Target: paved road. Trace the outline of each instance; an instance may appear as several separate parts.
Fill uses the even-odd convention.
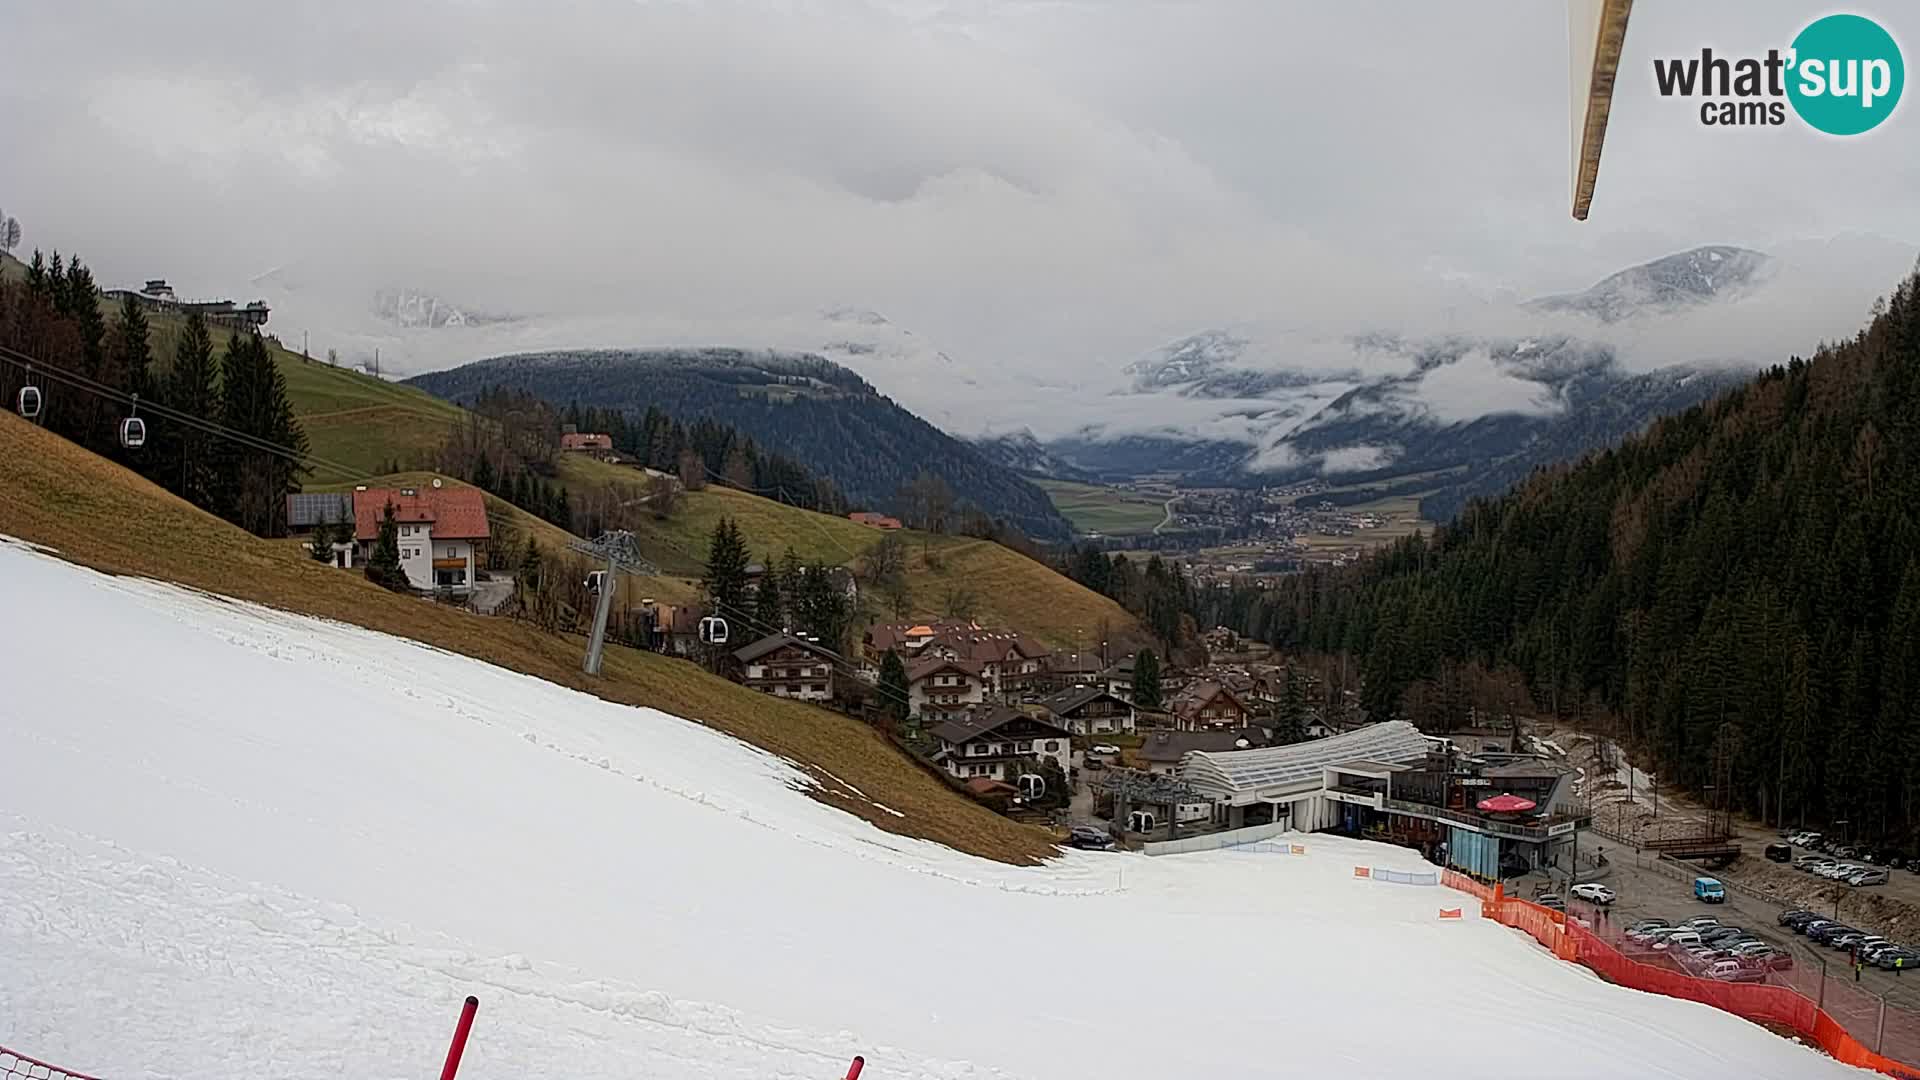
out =
[[[1614,924],[1622,927],[1640,918],[1659,917],[1677,921],[1700,915],[1714,915],[1724,924],[1737,925],[1790,951],[1797,966],[1780,978],[1809,996],[1820,998],[1819,973],[1824,969],[1830,980],[1823,999],[1829,1010],[1870,1048],[1880,1034],[1878,998],[1888,1002],[1884,1045],[1890,1054],[1897,1052],[1907,1060],[1920,1061],[1920,971],[1898,975],[1869,967],[1863,970],[1856,990],[1846,954],[1824,948],[1777,924],[1783,907],[1731,889],[1724,904],[1708,905],[1691,897],[1691,878],[1679,879],[1654,868],[1652,853],[1632,854],[1606,844],[1610,866],[1603,880],[1619,897],[1606,916]],[[1590,906],[1574,902],[1571,913],[1590,920],[1596,915]]]

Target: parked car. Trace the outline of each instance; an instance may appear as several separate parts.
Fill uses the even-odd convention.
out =
[[[1650,939],[1656,932],[1669,930],[1673,929],[1672,925],[1661,919],[1646,919],[1627,926],[1625,933],[1629,939],[1638,942]]]
[[[1792,848],[1788,843],[1769,843],[1764,850],[1764,857],[1770,861],[1781,863],[1790,863],[1793,857]]]
[[[1067,844],[1071,847],[1090,850],[1104,850],[1114,847],[1114,839],[1105,831],[1092,825],[1076,825],[1071,828]]]
[[[1596,883],[1581,883],[1573,886],[1571,890],[1572,895],[1579,899],[1602,906],[1607,906],[1612,904],[1616,901],[1617,897],[1613,890],[1604,885]]]
[[[1819,832],[1813,831],[1802,831],[1789,838],[1790,842],[1800,847],[1812,847],[1817,845],[1823,838]]]
[[[1812,873],[1822,866],[1832,864],[1833,860],[1823,855],[1812,854],[1801,857],[1794,865],[1801,871]]]
[[[1707,927],[1720,925],[1717,916],[1696,916],[1683,921],[1680,926],[1697,931]]]
[[[1699,930],[1703,939],[1708,942],[1714,942],[1746,935],[1746,931],[1741,927],[1730,925],[1716,925]]]
[[[1117,755],[1121,753],[1121,749],[1117,746],[1108,744],[1099,744],[1091,747],[1091,752],[1096,754],[1109,755]]]
[[[1830,923],[1808,931],[1809,939],[1824,945],[1831,946],[1835,938],[1848,934],[1861,932],[1855,928],[1837,923]]]
[[[1548,893],[1533,898],[1533,903],[1558,911],[1565,911],[1566,907],[1565,899],[1556,894]]]
[[[1768,976],[1765,969],[1743,964],[1736,960],[1722,960],[1714,963],[1705,972],[1706,977],[1719,981],[1732,982],[1764,982]]]
[[[1869,868],[1858,871],[1845,879],[1849,885],[1855,887],[1879,885],[1886,885],[1890,879],[1889,872],[1883,868]]]
[[[1809,926],[1816,922],[1821,921],[1820,916],[1815,913],[1802,911],[1789,913],[1784,918],[1783,925],[1796,933],[1804,934]]]
[[[1810,920],[1816,917],[1813,912],[1802,909],[1792,909],[1782,912],[1777,919],[1777,924],[1784,927],[1793,927],[1796,920],[1804,918]]]
[[[1897,965],[1902,971],[1909,969],[1920,970],[1920,955],[1910,948],[1898,947],[1893,949],[1883,950],[1876,954],[1873,962],[1877,967],[1887,970],[1895,970]]]
[[[1663,951],[1675,949],[1684,949],[1691,946],[1702,944],[1702,940],[1696,931],[1681,929],[1666,934],[1653,942],[1652,947],[1656,950]]]
[[[1083,760],[1083,768],[1089,771],[1100,771],[1106,769],[1106,764],[1102,759],[1095,757],[1085,757]]]
[[[1887,951],[1902,948],[1898,944],[1884,939],[1869,945],[1860,948],[1860,955],[1863,961],[1870,963],[1876,962],[1880,954]]]

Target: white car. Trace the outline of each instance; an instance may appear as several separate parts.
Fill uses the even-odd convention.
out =
[[[1575,884],[1571,890],[1572,895],[1579,899],[1602,906],[1611,905],[1618,897],[1609,887],[1596,883]]]
[[[1888,871],[1883,868],[1864,868],[1850,875],[1845,879],[1849,885],[1856,887],[1870,885],[1884,885],[1888,883],[1889,877]]]
[[[1108,755],[1118,755],[1122,750],[1117,746],[1106,744],[1092,746],[1090,752],[1097,754]]]
[[[1698,933],[1690,930],[1681,930],[1664,936],[1652,944],[1653,949],[1663,951],[1673,949],[1682,949],[1702,944],[1702,939]]]

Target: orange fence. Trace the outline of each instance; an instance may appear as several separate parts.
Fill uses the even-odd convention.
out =
[[[1527,933],[1561,959],[1585,965],[1615,984],[1713,1006],[1755,1022],[1790,1029],[1813,1041],[1838,1061],[1907,1080],[1920,1080],[1920,1066],[1905,1064],[1868,1049],[1817,1003],[1788,986],[1731,982],[1701,977],[1633,959],[1577,921],[1569,922],[1564,914],[1520,899],[1506,898],[1499,886],[1489,886],[1450,870],[1442,875],[1442,883],[1482,899],[1482,916]]]

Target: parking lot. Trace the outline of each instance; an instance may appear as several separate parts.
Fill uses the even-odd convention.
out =
[[[1911,1060],[1920,1059],[1920,972],[1893,973],[1865,966],[1856,985],[1850,959],[1844,952],[1825,948],[1777,924],[1784,907],[1730,888],[1725,903],[1710,904],[1693,899],[1691,881],[1698,872],[1658,863],[1652,852],[1635,853],[1607,846],[1609,865],[1598,880],[1614,890],[1618,898],[1604,918],[1618,928],[1644,918],[1662,918],[1676,922],[1702,915],[1712,915],[1725,925],[1737,925],[1794,956],[1794,969],[1770,975],[1768,982],[1792,987],[1818,1002],[1869,1048],[1879,1043]],[[1575,900],[1569,906],[1570,914],[1593,922],[1601,917],[1592,906]],[[1880,1013],[1880,1001],[1886,1002],[1884,1022]],[[1821,987],[1822,974],[1832,981]]]

